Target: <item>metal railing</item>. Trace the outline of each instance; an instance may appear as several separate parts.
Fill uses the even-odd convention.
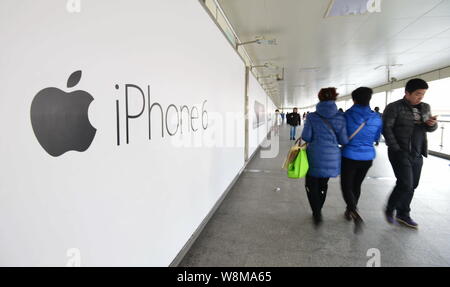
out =
[[[450,120],[438,120],[438,126],[439,124],[438,130],[432,133],[429,133],[428,136],[429,147],[430,151],[436,153],[450,157]]]

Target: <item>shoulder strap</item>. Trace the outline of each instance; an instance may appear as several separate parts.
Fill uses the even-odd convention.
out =
[[[327,119],[323,117],[317,113],[317,114],[322,120],[329,128],[332,132],[336,138],[337,143],[338,142],[338,138],[334,129]]]
[[[363,128],[366,124],[366,122],[363,122],[358,128],[349,138],[349,140],[350,140],[356,136]]]

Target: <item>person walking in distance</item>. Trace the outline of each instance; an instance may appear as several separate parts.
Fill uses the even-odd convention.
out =
[[[276,109],[275,112],[275,120],[273,128],[274,131],[276,136],[280,135],[279,134],[279,128],[281,124],[282,120],[280,113],[278,109]]]
[[[318,97],[320,102],[316,107],[316,112],[311,113],[307,116],[303,130],[302,135],[303,140],[308,143],[307,150],[309,169],[305,179],[305,186],[308,198],[312,211],[314,225],[319,226],[322,221],[322,215],[321,211],[326,198],[329,178],[339,176],[341,168],[341,151],[339,145],[345,145],[348,141],[345,118],[342,113],[339,113],[335,102],[338,95],[335,88],[325,88],[320,90]]]
[[[388,156],[397,180],[394,188],[389,198],[385,211],[386,220],[391,224],[394,223],[394,212],[396,211],[395,221],[408,227],[418,229],[418,224],[410,217],[410,205],[412,201],[415,189],[418,187],[423,163],[423,158],[428,156],[427,132],[433,132],[438,128],[436,116],[432,116],[429,105],[422,101],[429,87],[427,83],[421,79],[412,79],[406,83],[404,98],[390,104],[385,109],[383,115],[383,133],[388,149]]]
[[[341,186],[343,197],[347,206],[345,213],[345,218],[350,221],[353,219],[355,226],[355,233],[362,231],[363,221],[357,207],[361,192],[361,186],[369,169],[372,165],[372,162],[376,155],[374,146],[374,142],[379,140],[382,129],[382,120],[375,112],[371,110],[369,104],[373,93],[372,89],[365,87],[360,87],[351,93],[354,104],[350,109],[345,112],[344,116],[346,120],[347,133],[350,135],[348,144],[344,146],[342,153],[341,176]]]
[[[292,113],[289,113],[287,116],[287,122],[290,126],[290,140],[295,140],[297,125],[298,127],[301,123],[300,115],[297,112],[297,108],[294,108]]]
[[[381,118],[382,114],[380,112],[380,108],[379,107],[375,107],[374,110],[375,114],[376,112]]]

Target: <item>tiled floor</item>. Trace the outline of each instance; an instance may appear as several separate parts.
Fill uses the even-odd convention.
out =
[[[419,230],[415,231],[398,225],[391,226],[385,222],[382,211],[387,198],[395,183],[395,179],[387,157],[386,146],[382,143],[377,149],[378,155],[364,183],[359,208],[365,222],[364,232],[360,234],[353,234],[353,224],[346,221],[343,217],[345,206],[339,186],[339,178],[330,179],[328,195],[323,211],[324,223],[318,230],[312,226],[310,210],[304,187],[304,180],[288,179],[281,166],[287,151],[291,143],[288,139],[289,129],[283,125],[280,134],[280,152],[277,158],[262,159],[259,154],[255,156],[179,266],[365,266],[371,257],[366,254],[370,248],[377,248],[380,252],[381,266],[450,266],[450,161],[430,157],[425,160],[421,181],[412,204],[412,216],[419,224]]]

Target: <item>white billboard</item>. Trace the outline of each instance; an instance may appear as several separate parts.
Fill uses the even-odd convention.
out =
[[[154,0],[116,1],[97,0],[79,1],[79,8],[58,0],[34,1],[2,0],[0,4],[0,127],[2,134],[0,145],[0,266],[64,266],[74,264],[85,266],[165,266],[169,265],[244,165],[244,120],[235,115],[244,115],[244,65],[198,2],[181,0],[161,1]]]

